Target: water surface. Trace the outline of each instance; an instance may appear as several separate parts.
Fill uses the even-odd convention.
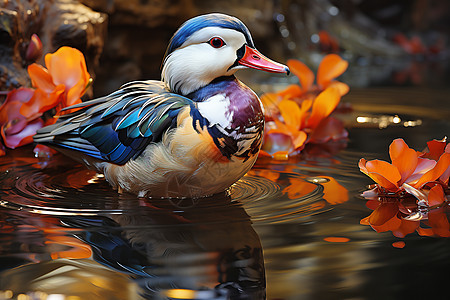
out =
[[[34,158],[31,146],[12,151],[0,160],[0,299],[19,298],[22,293],[38,299],[57,294],[70,299],[258,299],[347,299],[396,299],[425,297],[446,294],[447,275],[450,265],[450,240],[442,237],[423,237],[413,233],[402,239],[394,237],[391,232],[377,233],[369,226],[360,225],[360,220],[372,213],[359,195],[372,181],[358,170],[357,163],[360,157],[388,159],[388,146],[394,138],[403,137],[411,148],[422,149],[428,140],[442,138],[450,133],[450,109],[448,91],[413,88],[374,89],[353,90],[344,100],[353,104],[353,111],[342,116],[349,130],[349,140],[344,143],[310,146],[299,156],[283,161],[260,159],[252,170],[226,193],[203,199],[148,199],[114,192],[101,176],[58,154],[48,160]],[[399,240],[406,244],[403,248],[394,247]]]

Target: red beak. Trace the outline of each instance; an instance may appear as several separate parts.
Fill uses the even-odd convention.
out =
[[[242,58],[238,62],[239,64],[247,67],[270,72],[277,73],[285,73],[289,76],[290,71],[288,67],[282,64],[276,62],[266,57],[256,50],[246,45],[245,46],[245,52]]]

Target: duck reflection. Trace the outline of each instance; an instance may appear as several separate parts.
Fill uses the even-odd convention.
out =
[[[240,204],[232,201],[228,195],[220,194],[209,198],[197,199],[170,200],[130,199],[130,195],[122,195],[116,204],[124,213],[113,215],[81,216],[48,217],[42,215],[38,223],[40,228],[50,225],[52,234],[43,235],[44,243],[53,243],[53,247],[46,249],[55,249],[54,243],[59,242],[62,248],[91,248],[91,258],[115,273],[128,275],[140,288],[140,293],[144,298],[179,299],[180,291],[191,291],[192,298],[181,299],[200,299],[208,291],[208,299],[265,299],[265,275],[262,251],[259,238],[252,226],[250,218]],[[22,282],[22,289],[27,286],[35,290],[44,291],[46,285],[38,284],[47,276],[41,272],[22,272],[20,268],[6,271],[15,282]],[[56,253],[50,253],[50,257],[56,260],[31,264],[26,268],[48,269],[63,257],[69,265],[73,259],[80,261],[86,260],[86,251],[72,251],[57,249]],[[95,272],[100,267],[83,264],[84,272]],[[4,280],[0,280],[0,290],[13,289]],[[55,220],[64,226],[55,230]],[[61,280],[67,280],[71,276],[65,273]],[[61,289],[60,293],[70,295],[70,291]],[[34,279],[29,274],[40,274]],[[80,280],[79,276],[70,280]]]

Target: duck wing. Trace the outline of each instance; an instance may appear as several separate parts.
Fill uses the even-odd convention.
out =
[[[80,108],[77,111],[61,116],[55,124],[40,129],[34,137],[34,141],[51,146],[61,147],[78,151],[95,158],[122,165],[132,158],[136,158],[146,147],[149,143],[160,141],[164,133],[177,125],[177,117],[181,110],[190,107],[195,108],[193,101],[180,95],[169,92],[161,81],[135,81],[124,85],[118,90],[107,96],[84,102],[65,109]]]

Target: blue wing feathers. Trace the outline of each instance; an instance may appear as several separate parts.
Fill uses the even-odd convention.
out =
[[[34,137],[36,142],[62,147],[79,151],[90,156],[118,164],[124,164],[130,159],[135,158],[152,142],[158,142],[166,131],[175,126],[178,114],[183,108],[194,107],[192,100],[170,92],[166,90],[162,82],[156,81],[137,81],[126,84],[117,91],[107,96],[89,101],[76,105],[80,109],[72,113],[61,116],[57,123],[39,130]]]

